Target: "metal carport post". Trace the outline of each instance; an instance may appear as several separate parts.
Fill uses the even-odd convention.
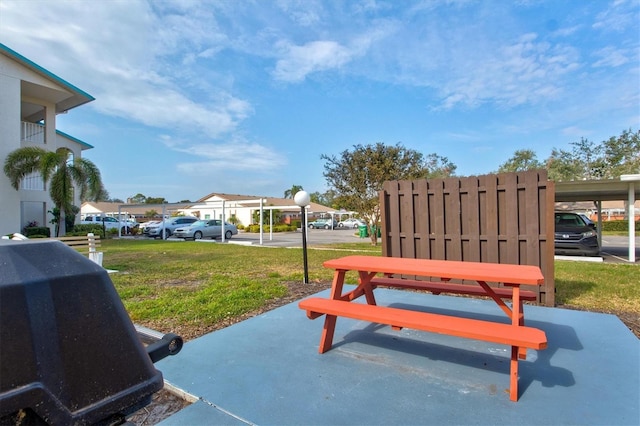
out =
[[[633,263],[636,261],[635,256],[635,186],[637,181],[640,186],[640,174],[635,174],[633,175],[621,175],[619,180],[629,183],[628,192],[628,221],[629,243],[629,261]]]

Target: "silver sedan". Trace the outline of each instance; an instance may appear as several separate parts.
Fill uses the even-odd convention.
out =
[[[213,219],[211,220],[199,220],[188,226],[179,228],[174,231],[173,236],[179,238],[198,240],[204,238],[222,238],[222,220]],[[234,224],[224,223],[224,231],[225,239],[228,240],[239,232]]]

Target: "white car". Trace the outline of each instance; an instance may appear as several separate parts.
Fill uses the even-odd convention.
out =
[[[147,228],[152,225],[159,223],[158,221],[149,221],[139,224],[140,230],[143,234],[147,234],[148,233]]]
[[[345,220],[338,223],[338,227],[343,228],[343,227],[356,229],[360,226],[365,226],[366,224],[362,221],[359,219],[354,218],[350,218]]]
[[[98,225],[102,226],[104,223],[104,227],[108,230],[113,229],[120,229],[122,234],[126,234],[130,233],[132,229],[138,227],[137,223],[127,220],[120,221],[116,218],[108,216],[86,216],[81,222],[81,224],[91,224]]]

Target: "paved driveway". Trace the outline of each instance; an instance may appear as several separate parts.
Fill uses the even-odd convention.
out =
[[[309,247],[326,244],[345,242],[368,242],[369,238],[358,238],[358,230],[348,229],[327,230],[321,229],[309,229],[307,236],[307,243]],[[603,236],[601,255],[604,262],[623,263],[628,261],[628,238],[623,236]],[[287,233],[264,233],[262,240],[262,245],[268,246],[285,247],[302,247],[302,232],[289,232]],[[260,235],[256,233],[246,233],[242,232],[232,238],[231,243],[260,245]],[[635,241],[636,249],[636,264],[640,264],[640,237],[636,237]],[[588,260],[580,256],[568,256],[564,258],[576,260]]]
[[[362,239],[358,237],[358,231],[351,229],[326,230],[322,229],[309,229],[307,235],[307,245],[309,246],[347,242],[361,242],[370,241],[369,238]],[[271,235],[266,232],[263,236],[262,244],[267,246],[290,247],[302,247],[302,232],[287,232],[285,233],[274,233]],[[243,243],[260,244],[260,235],[256,233],[246,233],[242,232],[232,238],[231,242],[238,243]]]
[[[629,256],[629,246],[628,237],[618,236],[604,236],[602,239],[601,250],[601,254],[605,262],[628,262]],[[636,264],[640,264],[640,237],[635,237],[635,249]]]

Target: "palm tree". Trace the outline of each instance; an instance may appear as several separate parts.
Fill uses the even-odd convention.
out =
[[[81,200],[94,200],[100,197],[103,187],[99,170],[91,160],[76,158],[71,161],[72,153],[68,148],[60,148],[55,152],[45,150],[39,147],[23,147],[13,151],[5,158],[4,171],[14,189],[18,190],[21,182],[24,177],[37,171],[42,175],[43,181],[49,185],[49,193],[54,206],[60,210],[60,216],[58,232],[60,236],[66,233],[65,221],[66,213],[72,211],[74,191],[75,187],[79,188]]]
[[[295,194],[300,191],[303,190],[303,187],[299,185],[292,185],[292,187],[284,192],[284,198],[294,198]]]

